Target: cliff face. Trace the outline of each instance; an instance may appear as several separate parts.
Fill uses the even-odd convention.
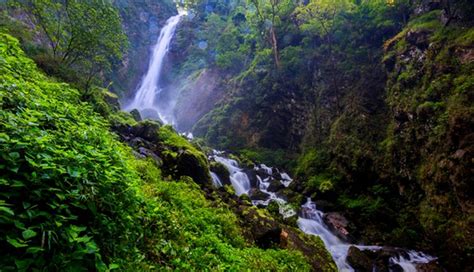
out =
[[[474,32],[472,28],[460,26],[444,26],[441,21],[439,11],[433,11],[413,21],[398,35],[386,43],[385,63],[389,77],[387,83],[387,103],[390,108],[390,123],[385,143],[386,152],[384,168],[398,187],[400,194],[418,199],[415,207],[417,219],[428,237],[432,247],[441,253],[440,258],[447,260],[457,259],[459,263],[451,263],[452,268],[472,270],[469,258],[473,246],[471,237],[473,233],[472,216],[474,211],[472,179],[473,172],[474,138],[473,101],[474,95],[474,82],[472,77],[474,70]]]
[[[335,206],[329,208],[344,212],[356,226],[352,232],[365,242],[382,241],[396,245],[422,248],[437,255],[446,267],[454,271],[471,271],[473,266],[469,259],[472,254],[472,238],[473,189],[470,183],[473,172],[473,103],[474,87],[472,78],[474,65],[473,29],[461,21],[448,26],[441,10],[433,10],[411,20],[405,28],[384,44],[383,66],[377,71],[386,73],[385,89],[378,97],[384,99],[380,112],[363,112],[346,108],[340,116],[334,119],[315,118],[317,125],[307,131],[308,140],[304,143],[305,151],[295,169],[300,178],[301,190],[322,199],[330,200]],[[324,128],[325,124],[330,126],[327,135],[318,132],[317,128]],[[375,101],[371,95],[358,98],[370,98]]]

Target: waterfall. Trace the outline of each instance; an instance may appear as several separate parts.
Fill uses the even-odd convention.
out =
[[[133,100],[126,108],[126,110],[138,109],[143,117],[159,119],[166,123],[172,123],[172,119],[164,110],[157,107],[155,99],[161,92],[159,81],[164,58],[168,50],[170,42],[174,34],[176,27],[185,12],[169,18],[161,31],[157,42],[154,47],[148,70],[140,84]],[[267,206],[272,201],[276,201],[279,207],[279,212],[285,218],[298,214],[282,196],[269,190],[271,181],[276,178],[284,187],[288,187],[293,180],[288,174],[271,168],[263,164],[257,165],[253,170],[261,174],[256,174],[257,186],[253,188],[248,175],[236,160],[225,157],[223,152],[214,150],[213,154],[208,158],[224,165],[229,172],[229,179],[237,195],[248,194],[255,189],[267,195],[266,199],[252,200],[252,204]],[[339,270],[347,272],[354,270],[346,260],[349,247],[355,246],[362,250],[370,250],[375,251],[384,248],[379,246],[352,245],[341,240],[329,229],[323,221],[323,212],[317,209],[316,204],[309,199],[301,208],[301,215],[298,219],[297,224],[302,231],[308,234],[319,236],[332,256]],[[396,264],[405,272],[416,271],[416,265],[437,259],[421,252],[410,251],[404,256],[395,256],[390,258],[390,264]],[[210,172],[214,186],[222,187],[223,183],[216,173]],[[184,134],[185,137],[192,138],[192,134]]]
[[[143,118],[161,119],[164,123],[170,123],[171,121],[159,108],[155,108],[156,102],[155,100],[162,90],[159,85],[160,76],[164,58],[168,50],[169,46],[177,25],[179,23],[180,19],[185,13],[181,12],[177,15],[173,16],[168,19],[165,26],[161,29],[159,37],[155,46],[154,47],[152,57],[150,61],[147,73],[143,78],[135,94],[134,98],[126,108],[126,110],[138,109]]]

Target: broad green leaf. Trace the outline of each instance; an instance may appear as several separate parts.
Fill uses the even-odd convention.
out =
[[[13,210],[12,210],[9,208],[4,206],[0,206],[0,211],[2,211],[13,216],[14,214]]]
[[[30,229],[28,229],[22,232],[22,234],[23,238],[27,240],[31,238],[36,236],[37,234],[36,232]]]
[[[7,242],[9,243],[16,248],[28,247],[27,246],[29,245],[27,244],[22,241],[20,241],[16,239],[11,238],[7,236]]]
[[[10,152],[9,155],[9,157],[15,160],[19,158],[20,158],[20,154],[17,152]]]

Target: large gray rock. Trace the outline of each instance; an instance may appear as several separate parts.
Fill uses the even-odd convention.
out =
[[[349,241],[349,233],[347,229],[348,225],[348,221],[344,216],[339,213],[333,212],[328,213],[324,214],[323,219],[326,225],[340,238],[346,241]]]
[[[358,248],[354,246],[351,246],[348,251],[347,260],[347,261],[356,271],[365,272],[372,272],[372,260],[362,251]]]
[[[279,191],[285,188],[283,184],[278,180],[274,179],[272,179],[268,188],[268,191],[275,192]]]
[[[249,195],[251,200],[264,200],[268,199],[270,195],[257,189],[258,188],[252,188],[251,190],[250,188]]]

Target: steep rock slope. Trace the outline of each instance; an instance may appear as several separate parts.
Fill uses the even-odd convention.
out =
[[[468,270],[472,269],[473,240],[469,239],[473,234],[474,193],[472,185],[474,149],[474,104],[474,30],[468,27],[458,26],[443,26],[438,10],[410,22],[407,28],[387,43],[385,61],[389,77],[387,85],[387,100],[392,117],[384,144],[388,152],[384,164],[392,180],[396,182],[400,194],[412,198],[418,198],[415,214],[427,236],[432,247],[441,253],[440,257],[447,261],[457,259],[457,264],[450,264],[451,268]]]

